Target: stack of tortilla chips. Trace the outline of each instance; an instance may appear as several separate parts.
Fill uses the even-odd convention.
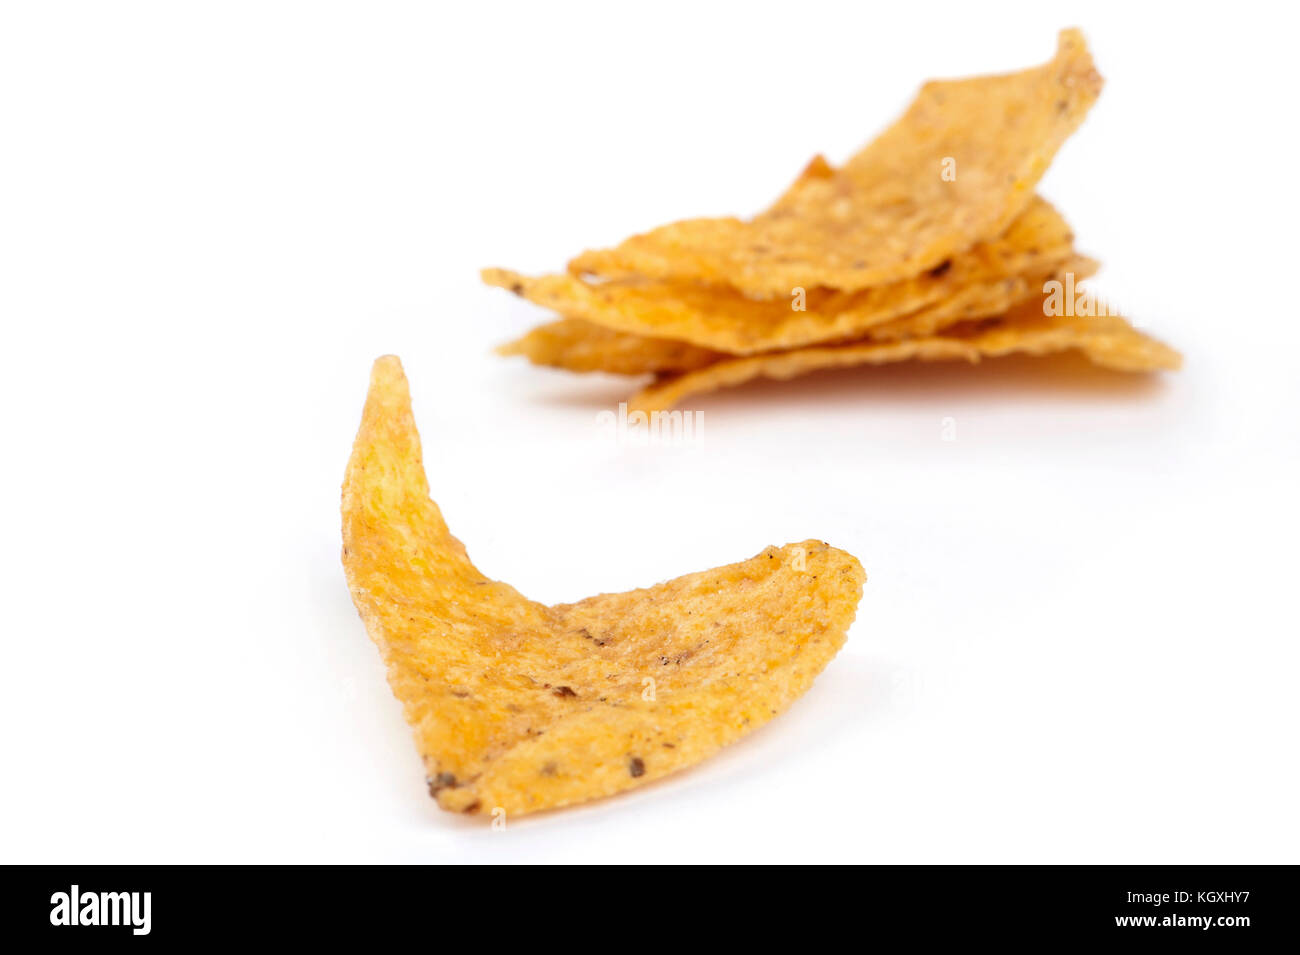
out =
[[[501,269],[486,269],[482,277],[562,316],[500,349],[540,364],[572,370],[655,376],[630,402],[638,410],[667,410],[687,396],[762,377],[786,379],[819,369],[909,360],[978,359],[1015,353],[1038,355],[1075,349],[1106,368],[1137,372],[1179,368],[1180,356],[1078,290],[1099,264],[1074,250],[1072,231],[1058,212],[1033,191],[1058,149],[1082,121],[1103,86],[1080,32],[1063,31],[1056,56],[1043,66],[1008,75],[928,82],[898,122],[838,169],[817,156],[777,202],[753,219],[707,218],[680,221],[628,239],[616,248],[584,252],[570,262],[568,273],[531,278]]]

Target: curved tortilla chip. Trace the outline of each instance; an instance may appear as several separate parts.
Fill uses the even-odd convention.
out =
[[[483,280],[571,318],[578,318],[619,331],[682,341],[718,351],[741,354],[788,349],[819,342],[859,337],[873,328],[976,287],[985,289],[1024,271],[1059,263],[1072,254],[1073,235],[1067,223],[1049,203],[1037,196],[1002,235],[964,251],[939,268],[903,280],[854,293],[811,287],[803,291],[803,309],[795,310],[790,288],[780,300],[756,300],[725,286],[628,278],[592,284],[568,273],[531,278],[505,269],[483,269]]]
[[[657,279],[724,284],[759,297],[789,296],[792,288],[822,286],[851,291],[910,277],[935,267],[976,242],[1000,234],[1023,208],[1057,150],[1082,121],[1103,84],[1079,30],[1062,31],[1056,56],[1045,65],[1013,74],[926,83],[901,119],[829,177],[822,168],[804,175],[773,207],[752,220],[705,218],[680,221],[631,238],[614,249],[586,252],[570,262],[570,271],[612,277],[633,274]],[[951,159],[953,176],[941,174]]]
[[[866,577],[853,556],[816,541],[767,550],[749,560],[642,589],[549,607],[527,599],[510,586],[489,580],[476,569],[430,498],[406,380],[398,359],[379,358],[343,486],[343,564],[355,604],[387,664],[390,685],[403,706],[427,769],[430,790],[443,809],[487,813],[499,807],[511,815],[562,806],[633,788],[698,762],[781,712],[808,688],[843,643]]]
[[[1176,351],[1136,330],[1121,317],[1045,317],[1039,299],[1021,305],[1006,316],[965,335],[951,334],[886,342],[871,342],[812,348],[725,360],[695,371],[657,381],[635,395],[629,403],[630,410],[661,411],[671,408],[689,395],[713,391],[761,378],[785,380],[827,368],[885,364],[915,359],[926,361],[963,360],[977,362],[984,357],[997,357],[1015,353],[1038,355],[1077,349],[1096,364],[1119,371],[1138,372],[1178,369],[1182,359]]]

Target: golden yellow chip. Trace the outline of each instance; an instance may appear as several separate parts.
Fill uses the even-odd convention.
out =
[[[977,284],[960,289],[949,298],[898,319],[871,328],[865,338],[877,341],[891,341],[932,335],[953,325],[1003,314],[1025,300],[1040,299],[1047,283],[1054,281],[1062,282],[1068,274],[1073,282],[1080,282],[1096,273],[1100,264],[1088,257],[1075,257],[1044,267],[1033,268],[1023,273],[1006,277],[999,281]]]
[[[538,327],[522,337],[497,348],[499,355],[522,355],[535,364],[582,373],[591,372],[632,375],[649,374],[667,375],[695,370],[734,356],[681,342],[613,330],[579,319],[561,319]],[[1035,271],[961,289],[950,298],[893,321],[871,328],[866,337],[834,344],[897,340],[932,335],[949,326],[1004,313],[1023,300],[1039,297],[1047,281],[1062,281],[1068,273],[1076,283],[1094,274],[1099,266],[1095,261],[1081,256],[1046,270]]]
[[[915,359],[925,361],[958,360],[977,362],[984,357],[995,357],[1017,353],[1040,355],[1075,349],[1097,364],[1118,371],[1141,372],[1178,369],[1182,362],[1178,352],[1138,331],[1121,317],[1044,316],[1040,298],[1021,304],[1003,318],[979,324],[969,332],[883,342],[870,342],[818,347],[724,360],[694,371],[655,382],[630,399],[629,409],[649,412],[671,408],[687,396],[734,386],[758,378],[785,380],[826,368],[885,364]]]
[[[747,561],[683,577],[648,588],[547,607],[478,572],[430,497],[406,380],[396,357],[377,360],[343,488],[343,563],[354,602],[386,662],[390,685],[403,706],[426,766],[431,794],[449,811],[517,814],[567,805],[639,786],[700,761],[778,714],[802,694],[843,643],[866,578],[856,558],[816,540],[767,550]]]
[[[820,180],[832,179],[836,174],[836,169],[823,155],[817,154],[807,163],[795,181],[767,211],[771,211],[796,202],[803,188],[810,183]]]
[[[686,219],[628,239],[617,248],[583,253],[570,263],[570,271],[613,277],[634,276],[725,285],[761,297],[786,298],[794,287],[824,286],[850,291],[896,281],[932,269],[977,242],[1000,234],[1024,208],[1055,153],[1082,121],[1103,85],[1079,30],[1062,31],[1056,56],[1045,65],[1013,74],[926,83],[903,117],[838,170],[811,169],[770,209],[748,222],[732,218]]]
[[[592,283],[568,274],[530,278],[504,269],[484,269],[483,280],[571,318],[578,318],[620,331],[687,342],[706,348],[740,355],[791,348],[819,342],[859,337],[876,327],[979,286],[987,291],[1011,276],[1059,263],[1072,254],[1073,235],[1067,223],[1049,203],[1037,197],[1000,237],[976,245],[927,273],[855,293],[844,293],[824,288],[803,288],[781,300],[755,300],[726,287],[631,278]]]
[[[687,371],[702,367],[727,356],[723,353],[674,340],[621,332],[579,319],[568,318],[554,321],[536,328],[520,338],[499,347],[496,352],[506,356],[521,355],[538,365],[560,368],[576,372],[601,372],[630,375]]]

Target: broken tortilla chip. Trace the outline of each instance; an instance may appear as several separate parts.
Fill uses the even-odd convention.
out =
[[[731,387],[759,378],[785,380],[827,368],[885,364],[915,359],[923,361],[962,360],[973,361],[1017,353],[1040,355],[1076,349],[1096,364],[1117,371],[1142,372],[1179,369],[1182,356],[1166,345],[1137,331],[1123,317],[1044,316],[1040,297],[1019,305],[1003,318],[977,324],[972,331],[885,342],[866,342],[835,346],[824,346],[724,360],[691,372],[658,380],[632,397],[628,408],[647,412],[669,410],[687,396]]]
[[[1045,65],[1012,74],[926,83],[902,118],[836,171],[824,165],[811,166],[773,207],[751,220],[712,218],[684,220],[632,237],[615,248],[584,253],[570,262],[570,272],[615,278],[629,276],[724,285],[758,297],[786,297],[794,288],[824,286],[849,292],[907,278],[936,267],[977,242],[1001,234],[1023,209],[1058,149],[1082,121],[1103,86],[1079,30],[1061,32],[1056,56]]]
[[[483,269],[483,280],[571,318],[578,318],[624,332],[676,340],[735,355],[787,349],[826,341],[859,337],[873,328],[963,293],[974,294],[994,288],[1011,276],[1061,262],[1072,254],[1073,235],[1067,223],[1049,203],[1037,197],[1001,236],[972,247],[928,273],[851,294],[824,288],[800,289],[796,296],[777,300],[755,300],[727,287],[629,278],[591,284],[568,273],[531,278],[503,269]]]
[[[443,809],[472,813],[524,813],[572,804],[639,786],[698,762],[777,715],[805,691],[845,641],[866,578],[857,559],[816,540],[768,549],[749,560],[638,590],[549,607],[527,599],[505,583],[490,581],[471,563],[463,545],[451,535],[429,493],[405,375],[396,357],[378,359],[343,487],[343,564],[353,599],[387,666],[390,685],[402,704],[427,770],[430,791]]]

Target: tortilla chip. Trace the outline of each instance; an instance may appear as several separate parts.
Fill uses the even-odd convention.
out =
[[[712,363],[727,356],[723,353],[674,340],[621,332],[580,319],[564,318],[539,326],[520,338],[499,347],[497,353],[505,356],[522,355],[535,364],[583,373],[592,372],[632,375],[689,371]]]
[[[535,364],[582,373],[595,372],[630,375],[652,374],[667,375],[692,371],[735,356],[676,341],[616,331],[579,319],[561,319],[538,327],[522,337],[499,347],[496,352],[504,356],[522,355]],[[1047,281],[1062,281],[1069,272],[1078,283],[1097,272],[1097,261],[1081,257],[1064,261],[1061,265],[1007,278],[991,284],[971,286],[934,305],[872,329],[864,339],[852,339],[834,344],[895,340],[932,335],[946,327],[1004,313],[1023,300],[1040,296]]]
[[[836,174],[836,168],[821,154],[817,154],[807,163],[796,179],[782,196],[770,207],[768,211],[781,208],[787,204],[795,202],[801,191],[809,184],[815,181],[833,179]]]
[[[1047,281],[1062,281],[1067,273],[1073,276],[1074,281],[1080,282],[1096,273],[1101,265],[1095,260],[1082,256],[1066,259],[1056,264],[1037,268],[990,283],[973,285],[959,290],[950,298],[893,321],[872,328],[866,337],[875,341],[888,341],[929,336],[956,324],[1001,315],[1027,299],[1040,299]]]
[[[853,556],[816,541],[766,550],[750,560],[634,591],[548,607],[480,574],[430,498],[406,380],[397,357],[378,359],[343,487],[343,564],[355,604],[387,664],[390,685],[403,706],[427,769],[430,791],[444,810],[490,813],[499,807],[511,815],[558,807],[630,789],[694,764],[780,713],[807,689],[845,640],[866,576]]]
[[[990,287],[1027,270],[1061,262],[1072,254],[1073,235],[1067,223],[1049,203],[1037,197],[1003,234],[985,243],[980,243],[928,273],[851,294],[812,286],[803,292],[804,311],[794,309],[795,299],[755,300],[726,287],[630,278],[592,284],[572,275],[550,275],[532,279],[504,269],[483,269],[483,280],[557,312],[620,331],[682,341],[718,351],[741,354],[787,349],[819,342],[860,337],[870,329],[949,298],[975,286]]]
[[[925,83],[904,116],[833,175],[805,174],[770,210],[749,221],[727,218],[683,220],[631,238],[615,248],[584,253],[570,262],[570,272],[615,277],[634,275],[679,282],[694,281],[726,285],[759,297],[786,297],[794,287],[824,286],[851,291],[903,279],[932,269],[977,242],[1000,234],[1023,209],[1060,145],[1079,126],[1103,85],[1079,30],[1062,31],[1055,58],[1045,65],[1013,74]],[[953,177],[943,175],[950,160]]]
[[[1038,355],[1076,349],[1098,365],[1119,371],[1138,372],[1178,369],[1182,357],[1168,346],[1139,332],[1119,316],[1090,317],[1044,316],[1040,298],[1023,303],[1003,318],[977,324],[971,331],[888,342],[868,342],[806,349],[724,360],[699,370],[657,381],[634,396],[629,403],[630,410],[659,411],[670,409],[687,396],[731,387],[758,378],[785,380],[825,368],[886,364],[914,359],[925,361],[962,360],[977,362],[982,358],[1019,353]]]

